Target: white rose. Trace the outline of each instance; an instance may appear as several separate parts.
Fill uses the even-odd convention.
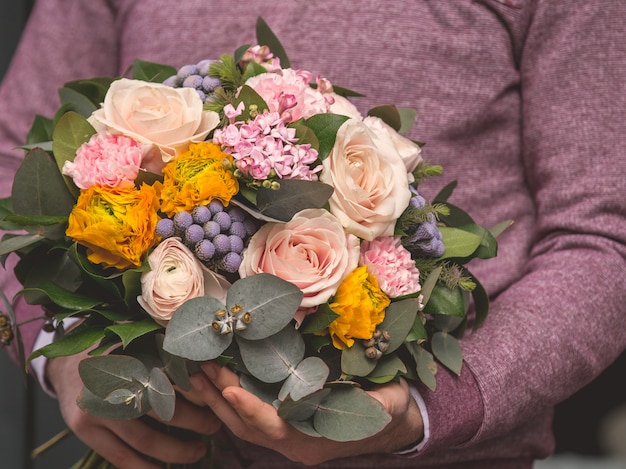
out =
[[[370,241],[379,236],[392,236],[397,219],[408,205],[411,195],[408,186],[408,177],[404,163],[394,143],[387,132],[374,132],[360,120],[350,119],[339,128],[334,146],[327,158],[323,162],[323,169],[320,175],[320,181],[332,186],[334,191],[329,201],[330,210],[340,221],[347,231],[363,239]]]
[[[372,130],[375,132],[387,132],[403,160],[406,168],[407,173],[412,173],[422,160],[421,149],[415,142],[401,135],[394,129],[377,117],[369,116],[364,119],[364,123]]]
[[[332,103],[329,107],[329,112],[335,114],[346,116],[355,119],[362,119],[362,115],[358,109],[350,100],[343,96],[339,95],[335,93],[329,93],[324,95],[331,98]]]
[[[196,91],[190,88],[174,88],[161,84],[123,78],[112,83],[105,97],[102,107],[94,112],[88,120],[97,131],[108,130],[112,133],[126,135],[145,145],[142,167],[151,171],[159,172],[165,164],[181,152],[187,150],[190,142],[203,141],[212,129],[218,125],[219,117],[217,113],[204,110],[202,101]]]
[[[177,309],[187,300],[202,296],[208,296],[216,298],[224,303],[227,291],[230,285],[226,279],[204,267],[189,249],[177,238],[167,238],[160,243],[149,256],[148,260],[151,270],[142,274],[141,279],[141,286],[142,294],[136,299],[139,303],[157,323],[165,326]]]

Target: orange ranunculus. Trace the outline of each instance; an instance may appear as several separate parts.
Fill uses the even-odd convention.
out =
[[[336,313],[340,315],[328,326],[334,346],[339,349],[352,346],[355,339],[370,339],[375,329],[383,320],[386,307],[390,304],[390,298],[379,288],[377,278],[367,270],[367,266],[361,266],[352,271],[343,281],[338,288],[333,301],[329,306]]]
[[[111,188],[95,186],[81,192],[78,200],[69,217],[66,235],[88,248],[88,259],[93,263],[116,268],[120,270],[141,265],[143,257],[156,241],[155,227],[158,220],[158,195],[152,186],[144,184],[139,188]]]
[[[161,210],[170,217],[181,211],[189,211],[200,205],[207,205],[212,199],[218,199],[225,205],[229,204],[230,200],[239,190],[238,182],[232,172],[232,157],[222,152],[217,144],[209,142],[192,143],[188,150],[166,165],[163,170],[164,178],[161,194]]]

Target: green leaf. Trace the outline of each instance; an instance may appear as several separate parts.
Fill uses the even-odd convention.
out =
[[[163,328],[163,327],[150,318],[146,318],[146,319],[118,324],[107,327],[107,330],[116,334],[122,341],[123,348],[126,348],[130,342],[144,335]]]
[[[98,298],[94,298],[71,291],[61,287],[51,282],[45,282],[37,287],[24,288],[21,292],[35,291],[44,293],[52,302],[62,308],[78,312],[92,309],[103,302]]]
[[[299,400],[323,388],[329,373],[329,368],[319,357],[307,357],[299,363],[291,372],[285,381],[278,396],[279,400],[284,401],[288,395],[294,400]]]
[[[462,350],[456,338],[445,332],[435,332],[432,337],[431,341],[431,345],[434,356],[447,368],[458,376],[460,376],[462,365]]]
[[[287,126],[296,129],[296,138],[298,139],[297,143],[298,145],[309,144],[314,150],[319,150],[319,141],[316,135],[310,127],[305,124],[303,118],[298,120],[290,123]]]
[[[452,194],[456,187],[457,187],[458,183],[457,181],[453,181],[448,184],[442,189],[440,191],[433,199],[433,203],[446,203],[449,198]]]
[[[305,121],[305,125],[311,129],[317,137],[319,142],[319,159],[324,160],[328,155],[334,146],[338,129],[349,119],[349,117],[340,115],[326,113],[328,114],[317,114],[312,116]]]
[[[88,79],[83,79],[72,81],[65,83],[65,88],[71,89],[86,97],[91,103],[97,107],[100,107],[111,84],[116,79],[112,77],[95,77]]]
[[[404,134],[410,130],[413,126],[415,122],[417,114],[417,110],[413,108],[406,108],[400,107],[396,109],[399,112],[401,121],[401,126],[397,133]]]
[[[262,214],[282,221],[289,221],[295,214],[304,209],[313,208],[322,208],[328,201],[333,192],[333,188],[329,185],[316,181],[294,180],[289,180],[285,179],[280,181],[280,188],[276,190],[260,187],[257,194],[256,203],[257,207]]]
[[[185,359],[171,354],[163,349],[164,334],[159,333],[155,336],[159,357],[163,364],[164,370],[173,382],[184,391],[190,391],[191,385]]]
[[[406,373],[407,369],[402,360],[396,355],[385,355],[378,360],[376,367],[366,378],[370,381],[379,384],[387,383],[394,379],[397,375]]]
[[[506,220],[504,221],[499,223],[490,228],[489,227],[489,231],[494,238],[496,238],[509,228],[509,227],[513,225],[513,220]]]
[[[40,115],[36,115],[30,130],[27,137],[26,142],[29,145],[38,144],[44,142],[48,142],[52,140],[52,133],[54,125],[52,120]]]
[[[487,259],[496,257],[497,253],[497,241],[493,235],[486,229],[480,225],[476,224],[471,224],[467,225],[464,225],[459,228],[482,238],[480,244],[472,256],[481,259]]]
[[[247,373],[240,374],[240,386],[256,396],[264,402],[273,405],[276,400],[282,384],[281,382],[275,383],[265,383],[258,379]]]
[[[393,105],[383,105],[372,108],[368,112],[368,116],[372,116],[377,117],[384,121],[388,125],[398,132],[402,126],[402,119],[400,114],[397,108]]]
[[[265,21],[259,16],[256,23],[256,37],[259,45],[266,45],[274,55],[280,59],[281,68],[291,68],[290,62],[286,53],[282,45],[279,40]]]
[[[313,416],[323,400],[331,393],[331,389],[327,388],[318,391],[298,400],[288,398],[281,403],[277,410],[279,416],[293,424],[293,422],[304,421],[309,419]]]
[[[63,87],[58,90],[59,97],[62,104],[70,104],[70,109],[75,112],[86,118],[90,116],[98,107],[86,96],[70,88]]]
[[[164,421],[170,421],[174,416],[176,396],[174,389],[166,374],[159,368],[152,368],[150,372],[149,380],[146,387],[146,392],[150,405],[158,417]]]
[[[393,302],[386,308],[384,320],[378,327],[378,329],[388,331],[390,336],[389,347],[384,353],[389,354],[393,352],[404,343],[405,339],[411,330],[415,321],[419,306],[419,301],[415,298],[409,298],[399,301]]]
[[[302,300],[303,294],[301,290],[291,283],[269,274],[262,273],[237,280],[230,288],[226,297],[227,310],[232,311],[233,307],[240,307],[251,315],[251,321],[245,330],[237,331],[238,335],[248,340],[257,340],[265,338],[282,330],[286,325],[290,323]]]
[[[233,333],[221,334],[213,329],[212,325],[216,311],[224,310],[224,305],[215,298],[199,297],[188,300],[176,311],[166,328],[165,339],[163,343],[163,349],[174,355],[196,361],[202,361],[216,359],[232,342]]]
[[[409,351],[413,357],[416,363],[416,372],[421,382],[432,391],[436,391],[436,381],[435,376],[437,372],[437,366],[431,353],[426,350],[415,342],[411,342],[406,345]]]
[[[473,255],[479,247],[483,239],[483,236],[468,231],[464,229],[449,227],[439,227],[445,247],[444,254],[439,258],[440,260],[454,258],[467,258]]]
[[[16,173],[13,184],[12,193],[13,209],[16,214],[31,216],[52,216],[67,217],[73,208],[75,200],[66,188],[65,183],[54,161],[48,153],[37,149],[28,153]],[[43,234],[49,233],[50,229],[46,227],[42,227]]]
[[[428,276],[423,283],[421,291],[422,297],[422,301],[424,305],[428,303],[433,289],[436,284],[443,269],[441,266],[434,269]]]
[[[178,72],[173,66],[139,60],[135,60],[132,69],[132,75],[134,79],[152,82],[161,83],[169,77],[176,74]]]
[[[93,326],[79,325],[56,341],[32,352],[28,359],[29,363],[33,359],[39,356],[44,356],[48,358],[54,358],[64,356],[68,356],[77,354],[87,349],[102,339],[105,335],[104,330],[102,326]]]
[[[476,286],[472,291],[471,294],[474,301],[475,311],[475,317],[473,325],[473,329],[475,330],[482,326],[488,315],[490,302],[489,297],[485,289],[481,283],[472,275],[472,278]]]
[[[359,388],[351,386],[332,387],[332,391],[322,402],[313,416],[313,425],[316,431],[326,438],[336,441],[352,441],[364,439],[379,432],[391,421],[391,417],[385,410],[382,404]]]
[[[114,391],[120,389],[126,389],[136,393],[143,391],[150,378],[149,372],[144,364],[137,358],[125,355],[106,355],[101,356],[86,358],[79,363],[79,374],[86,388],[97,396],[105,398]]]
[[[452,289],[438,283],[433,290],[429,301],[424,308],[424,312],[431,314],[439,314],[443,315],[456,316],[460,318],[464,318],[466,313],[466,306],[461,289],[457,287]]]
[[[238,96],[234,99],[233,105],[236,109],[239,104],[243,102],[245,106],[241,115],[236,118],[238,122],[243,120],[247,121],[251,119],[250,111],[254,110],[261,113],[270,108],[268,106],[264,100],[254,89],[247,85],[243,85],[239,90]]]
[[[244,72],[242,78],[245,83],[249,78],[259,75],[267,73],[267,69],[260,64],[254,61],[250,61],[247,65]]]
[[[365,354],[365,348],[360,340],[356,340],[351,347],[344,347],[341,353],[341,370],[347,375],[363,377],[367,376],[376,366],[376,360],[368,358]]]
[[[412,342],[414,341],[420,344],[426,341],[428,337],[426,329],[423,320],[423,315],[417,315],[411,330],[407,336],[404,342]]]
[[[79,407],[93,417],[116,420],[130,420],[138,418],[147,413],[150,409],[146,395],[142,394],[139,403],[134,399],[129,400],[125,403],[121,404],[113,404],[100,397],[97,396],[84,387],[79,397],[77,403]]]
[[[472,224],[475,222],[470,215],[462,209],[455,205],[445,201],[445,206],[449,213],[439,215],[439,220],[445,225],[451,227],[457,227]],[[437,200],[435,203],[439,203]]]
[[[43,235],[37,234],[32,234],[28,235],[21,235],[8,238],[3,238],[0,244],[0,257],[5,255],[33,245],[45,239]]]
[[[237,341],[243,362],[249,372],[258,379],[267,383],[279,382],[286,379],[303,359],[305,351],[305,346],[302,336],[290,325],[279,332],[267,338],[256,340],[247,340],[237,336]]]
[[[315,313],[307,316],[300,330],[303,334],[317,333],[325,330],[334,320],[340,316],[340,315],[336,313],[329,307],[328,303],[321,304]]]
[[[238,63],[243,57],[243,56],[248,49],[253,45],[249,44],[245,44],[239,47],[238,47],[233,55],[233,59],[235,63]]]

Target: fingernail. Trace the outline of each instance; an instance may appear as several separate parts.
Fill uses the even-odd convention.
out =
[[[212,381],[216,379],[218,371],[215,364],[208,362],[210,363],[205,363],[201,365],[201,367],[204,372],[209,378]]]

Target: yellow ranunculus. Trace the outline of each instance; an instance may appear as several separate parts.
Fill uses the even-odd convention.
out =
[[[334,302],[329,305],[334,312],[340,315],[328,326],[334,346],[339,349],[352,346],[355,339],[370,339],[375,329],[383,320],[386,307],[390,304],[390,298],[379,288],[377,278],[367,271],[367,266],[361,266],[350,273],[343,281],[338,288],[334,298]]]
[[[218,199],[225,205],[229,204],[231,198],[238,192],[239,188],[238,182],[228,164],[224,164],[225,160],[229,161],[232,168],[232,157],[222,152],[217,144],[209,142],[190,144],[189,150],[183,153],[163,168],[164,180],[161,192],[161,210],[170,217],[181,211],[190,211],[196,206],[208,204],[212,199]]]
[[[78,200],[69,217],[66,235],[88,248],[87,254],[90,261],[95,264],[102,264],[106,267],[114,267],[120,270],[141,265],[143,257],[156,241],[155,227],[158,220],[158,195],[152,186],[144,184],[140,189],[132,188],[111,188],[95,186],[81,192]]]

